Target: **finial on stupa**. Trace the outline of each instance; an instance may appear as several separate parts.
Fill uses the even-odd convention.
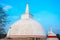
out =
[[[52,30],[52,24],[50,27],[50,32],[54,32]]]
[[[29,7],[28,3],[26,3],[26,7],[25,14],[24,14],[20,17],[23,19],[31,19],[33,16],[30,14]]]
[[[26,7],[26,13],[29,14],[29,6],[27,2]]]

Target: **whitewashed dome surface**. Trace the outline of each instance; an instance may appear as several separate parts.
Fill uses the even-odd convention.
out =
[[[28,5],[27,3],[26,14],[24,14],[21,16],[21,20],[18,21],[13,24],[9,30],[7,36],[9,36],[13,35],[11,36],[16,35],[26,35],[35,36],[33,35],[40,36],[46,36],[45,33],[44,29],[42,27],[39,23],[32,19],[32,17],[29,12]]]

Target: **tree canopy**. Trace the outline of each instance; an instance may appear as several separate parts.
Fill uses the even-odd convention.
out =
[[[7,15],[2,6],[0,4],[0,34],[5,34],[6,33],[5,28],[7,24]]]

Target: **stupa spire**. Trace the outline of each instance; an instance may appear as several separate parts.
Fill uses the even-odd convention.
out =
[[[29,11],[29,7],[27,2],[26,7],[25,15],[24,13],[21,17],[23,19],[28,19],[32,18],[32,16]]]
[[[25,13],[29,14],[29,6],[27,2],[26,7],[26,12]]]
[[[52,26],[51,24],[50,31],[50,32],[54,32],[52,30]]]
[[[52,33],[52,27],[51,25],[50,30]]]

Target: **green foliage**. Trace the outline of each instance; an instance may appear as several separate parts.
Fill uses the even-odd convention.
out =
[[[57,34],[58,39],[60,40],[60,34]]]
[[[5,27],[7,23],[7,15],[3,9],[1,5],[0,6],[0,34],[2,34],[6,33],[4,27],[5,29]]]
[[[5,38],[6,36],[6,34],[0,34],[0,38]]]

